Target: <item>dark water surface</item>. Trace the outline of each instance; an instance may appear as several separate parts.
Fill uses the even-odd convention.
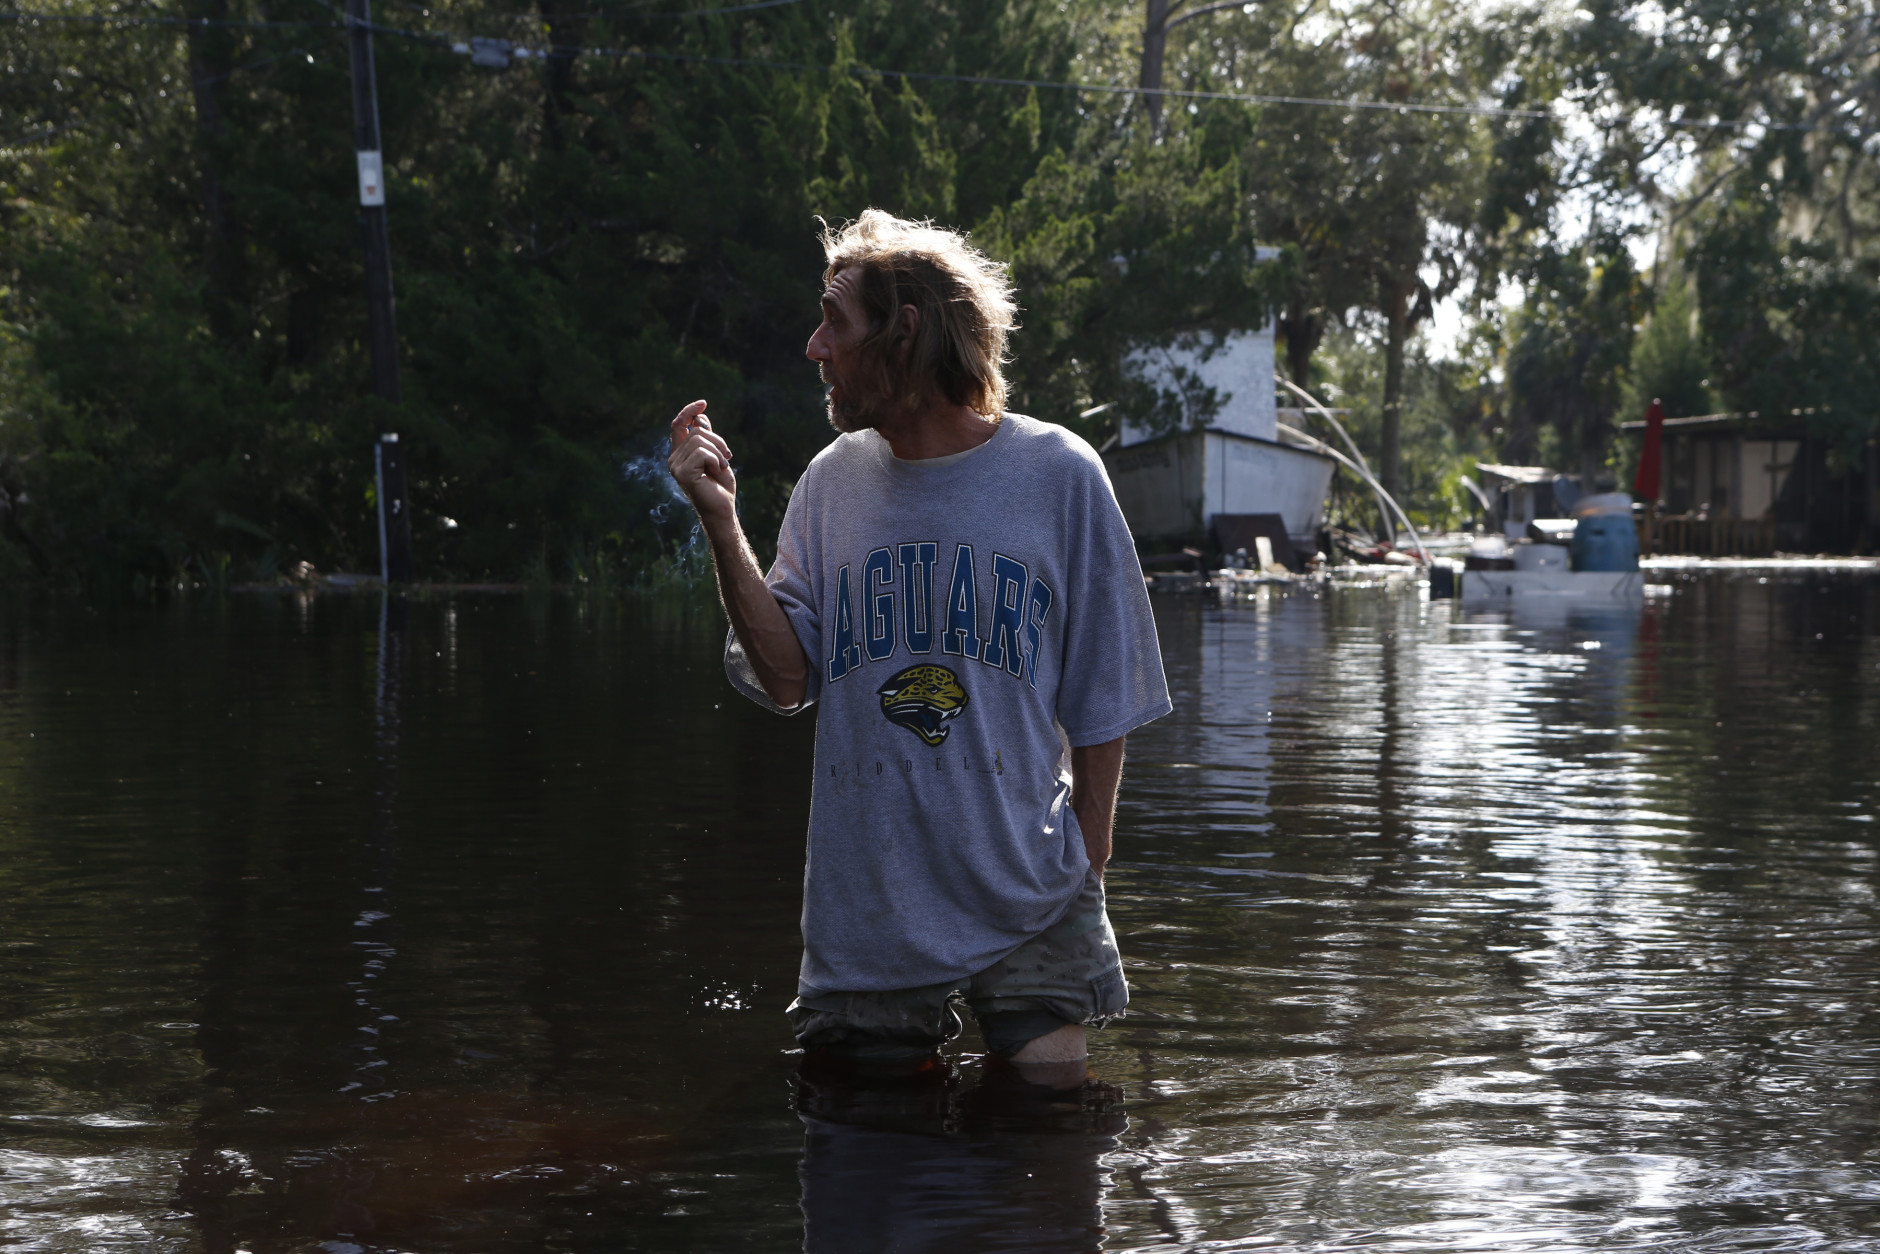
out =
[[[113,616],[52,607],[0,615],[0,1249],[24,1251],[679,1251],[1492,1250],[1880,1250],[1880,909],[1876,905],[1880,580],[1708,573],[1619,616],[1470,617],[1398,592],[1299,594],[1226,609],[1173,599],[1157,605],[1177,713],[1135,736],[1109,888],[1136,998],[1132,1017],[1099,1036],[1093,1066],[1124,1095],[1114,1109],[1037,1102],[976,1062],[976,1042],[919,1084],[856,1090],[798,1074],[780,1009],[792,993],[811,725],[748,707],[719,678],[717,618],[706,609],[493,597],[417,602],[383,634],[377,600],[256,598]]]

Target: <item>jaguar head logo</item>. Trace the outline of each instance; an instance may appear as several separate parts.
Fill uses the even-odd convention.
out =
[[[968,696],[954,672],[944,666],[925,664],[908,668],[893,676],[879,690],[884,714],[891,722],[909,729],[930,746],[939,746],[946,738],[949,730],[948,721],[958,716],[968,703]]]

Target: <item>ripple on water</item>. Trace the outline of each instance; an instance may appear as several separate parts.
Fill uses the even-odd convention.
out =
[[[1103,1059],[1143,1083],[1142,1208],[1116,1195],[1124,1248],[1497,1249],[1880,1249],[1873,1105],[1877,1060],[1862,1038],[1876,1020],[1874,847],[1833,829],[1873,791],[1873,747],[1817,702],[1796,702],[1797,673],[1832,668],[1770,640],[1656,601],[1631,622],[1527,630],[1506,621],[1456,623],[1453,607],[1379,596],[1218,609],[1166,602],[1159,620],[1177,689],[1177,715],[1138,734],[1122,822],[1136,836],[1112,897],[1150,1024]],[[1224,849],[1219,821],[1258,813],[1270,827]],[[1712,715],[1752,696],[1771,698],[1773,718]],[[1851,702],[1870,697],[1866,670],[1845,669]],[[1152,764],[1171,759],[1207,765],[1184,775]]]
[[[1126,1094],[1125,1114],[1002,1121],[970,1101],[977,1063],[843,1117],[795,1092],[779,1009],[792,990],[809,729],[719,698],[720,623],[707,611],[520,598],[423,602],[397,623],[365,599],[252,600],[114,619],[22,617],[0,636],[0,1246],[53,1254],[101,1250],[438,1251],[803,1249],[815,1250],[1096,1248],[1141,1251],[1880,1251],[1880,938],[1872,816],[1880,811],[1880,586],[1852,578],[1758,582],[1695,573],[1630,614],[1493,617],[1380,591],[1156,606],[1177,712],[1133,737],[1109,892],[1133,987],[1132,1015],[1097,1037],[1095,1067]]]

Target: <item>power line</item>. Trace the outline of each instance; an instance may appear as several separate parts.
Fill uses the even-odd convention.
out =
[[[23,24],[40,23],[123,26],[167,26],[266,29],[344,26],[345,22],[314,20],[265,21],[146,15],[82,15],[21,12],[0,12],[0,19]],[[755,11],[798,4],[804,0],[758,0],[758,2],[724,7],[636,14],[646,18],[690,18]],[[625,6],[623,10],[547,15],[554,20],[608,16],[639,6]],[[546,21],[543,15],[520,14],[524,20]],[[391,29],[373,25],[372,30],[392,33]]]
[[[1434,114],[1457,114],[1515,118],[1546,118],[1552,116],[1548,111],[1511,109],[1490,106],[1450,105],[1221,92],[1012,78],[876,69],[861,66],[827,67],[801,63],[669,53],[646,50],[592,49],[592,54],[628,58],[802,71],[848,72],[863,77],[956,83],[965,85],[1046,89],[1105,95],[1155,96],[1167,99],[1199,100]]]
[[[482,37],[464,38],[373,24],[374,33],[397,36],[437,46],[449,46],[454,53],[471,55],[478,63],[501,68],[512,58],[519,60],[582,56],[780,70],[807,73],[849,73],[862,77],[950,83],[972,86],[1057,90],[1095,94],[1157,96],[1165,98],[1420,113],[1543,119],[1553,116],[1549,111],[1474,105],[1452,105],[1220,92],[884,69],[854,65],[837,67],[810,63],[606,47],[547,48]],[[799,0],[769,0],[747,8],[767,8]]]
[[[952,83],[967,86],[1036,89],[1086,94],[1338,109],[1405,114],[1465,116],[1544,121],[1558,116],[1551,110],[1482,105],[1426,103],[1157,88],[1113,84],[927,72],[672,52],[644,49],[603,47],[539,47],[499,38],[461,36],[366,23],[371,32],[445,48],[490,68],[504,68],[513,60],[563,58],[580,56],[774,70],[799,73],[847,73],[866,78]],[[131,25],[214,25],[236,27],[337,27],[344,23],[315,21],[267,22],[181,18],[85,17],[14,12],[0,14],[0,18],[17,22],[41,21]],[[1662,125],[1683,129],[1764,129],[1801,132],[1858,130],[1846,125],[1729,119],[1662,118]],[[665,17],[688,17],[782,7],[802,0],[763,0],[747,5],[643,15]],[[605,12],[567,15],[571,17],[608,16]]]
[[[760,2],[720,8],[696,10],[685,10],[643,15],[650,17],[692,18],[722,13],[736,13],[787,6],[802,2],[802,0],[760,0]]]
[[[239,73],[262,68],[290,57],[303,56],[312,62],[312,54],[302,47],[294,47],[233,66],[224,72],[192,79],[191,86],[203,86],[224,81]],[[10,139],[0,140],[0,151],[17,148],[30,144],[40,144],[61,134],[84,126],[91,119],[81,118],[60,124],[48,123]],[[154,96],[138,97],[127,103],[142,104],[164,97],[162,92]]]
[[[450,41],[452,50],[461,54],[506,43],[508,56],[521,59],[579,55],[804,72],[850,73],[863,77],[956,83],[965,85],[1057,90],[1104,95],[1156,96],[1167,99],[1198,100],[1443,115],[1462,115],[1517,119],[1550,119],[1556,116],[1551,110],[1478,105],[1455,105],[1208,91],[881,69],[855,65],[839,67],[807,63],[605,47],[537,48],[495,40]],[[1848,130],[1854,128],[1821,124],[1745,120],[1664,118],[1663,125],[1693,129],[1745,129],[1759,126],[1773,130],[1811,131]],[[441,45],[447,40],[431,33],[380,27],[381,32]],[[771,0],[776,4],[796,0]]]
[[[865,77],[953,83],[964,85],[1059,90],[1094,94],[1159,96],[1163,98],[1407,112],[1525,118],[1549,118],[1549,111],[1479,106],[1335,99],[1188,90],[881,69],[858,66],[836,67],[808,63],[604,47],[542,48],[500,39],[460,36],[365,23],[371,33],[405,38],[473,56],[480,64],[503,66],[510,60],[545,59],[552,55],[635,59],[812,73],[850,73]],[[0,15],[15,22],[43,21],[125,25],[205,25],[264,28],[293,27],[337,27],[343,23],[327,21],[270,22],[152,17],[87,17],[14,12]],[[644,16],[688,17],[751,11],[795,4],[802,0],[762,0],[754,4]]]
[[[661,0],[635,0],[631,2],[602,9],[563,13],[520,12],[484,15],[492,19],[547,24],[594,18],[632,17],[639,18],[694,18],[724,14],[731,14],[796,5],[805,0],[761,0],[757,2],[723,7],[652,12],[639,12]],[[429,17],[429,8],[409,0],[390,0],[386,7],[414,9]]]
[[[24,25],[39,23],[123,26],[246,28],[263,29],[338,27],[340,23],[311,20],[281,21],[264,21],[183,17],[82,15],[50,14],[12,11],[0,13],[0,19]]]

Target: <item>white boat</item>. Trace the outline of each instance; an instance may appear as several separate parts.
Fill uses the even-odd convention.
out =
[[[1525,526],[1531,537],[1509,543],[1503,536],[1490,533],[1474,541],[1465,568],[1457,573],[1457,594],[1468,608],[1544,599],[1621,603],[1644,599],[1644,577],[1638,568],[1629,497],[1620,493],[1583,498],[1571,519],[1533,519]],[[1630,566],[1626,569],[1572,570],[1575,546],[1579,547],[1581,561],[1594,566]],[[1623,536],[1623,544],[1612,545],[1615,530]]]
[[[1216,429],[1171,433],[1105,455],[1118,500],[1133,535],[1143,541],[1175,547],[1209,537],[1221,516],[1278,515],[1295,552],[1309,558],[1316,549],[1324,502],[1334,469],[1333,460],[1315,452]]]
[[[1460,573],[1460,597],[1469,608],[1480,608],[1485,603],[1507,603],[1518,597],[1524,600],[1550,598],[1622,602],[1642,599],[1644,595],[1644,577],[1640,571],[1576,572],[1568,570],[1466,570]]]

